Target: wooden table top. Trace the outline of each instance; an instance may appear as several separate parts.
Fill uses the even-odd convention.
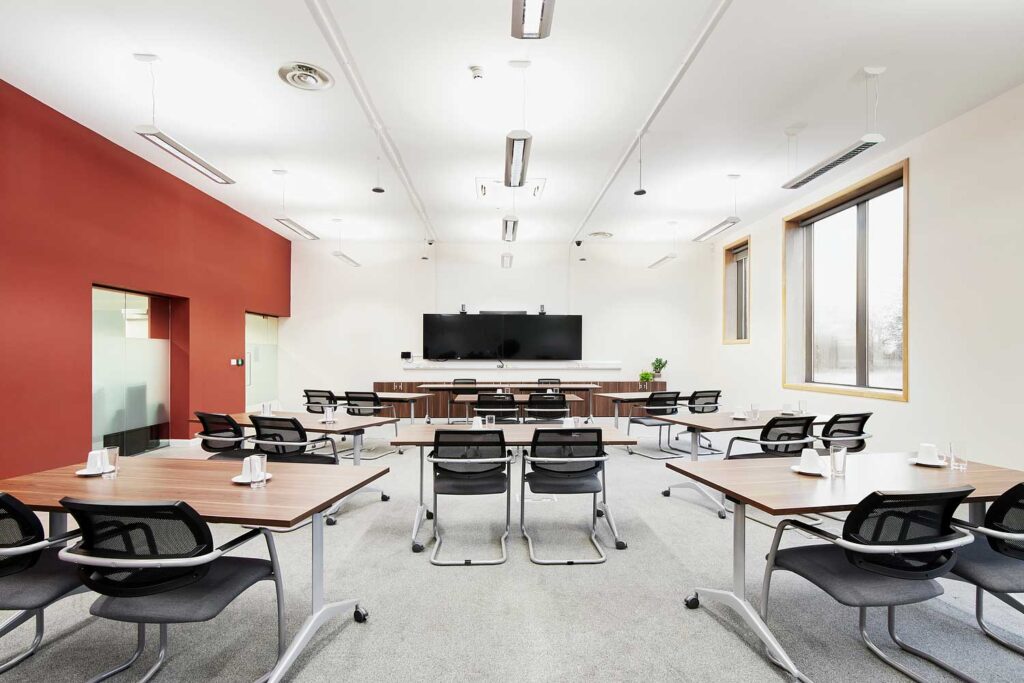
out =
[[[468,430],[471,426],[463,424],[459,425],[406,424],[400,426],[398,437],[391,440],[391,445],[402,446],[432,446],[434,442],[434,432],[439,429]],[[538,429],[560,429],[561,425],[504,424],[495,426],[495,429],[500,429],[504,434],[507,446],[527,446],[531,444],[534,432]],[[603,443],[607,445],[637,445],[636,439],[619,430],[606,426],[601,426]],[[581,429],[592,428],[588,425],[582,425]]]
[[[65,496],[94,501],[186,501],[208,522],[283,527],[292,526],[379,478],[389,471],[388,467],[269,463],[268,470],[273,477],[264,489],[253,489],[246,485],[233,484],[230,478],[241,473],[241,463],[232,461],[137,457],[121,458],[118,479],[108,480],[97,477],[77,477],[73,472],[84,467],[83,463],[7,479],[0,481],[0,490],[11,494],[36,511],[63,512],[59,502]]]
[[[398,422],[398,419],[387,415],[370,416],[366,417],[348,415],[344,407],[340,407],[335,410],[334,424],[326,424],[321,421],[324,415],[305,412],[292,412],[274,411],[272,417],[296,418],[307,432],[326,434],[339,434],[382,425]],[[249,428],[253,426],[248,413],[237,413],[230,416],[236,420],[240,426]]]
[[[666,463],[666,467],[716,490],[725,492],[728,496],[774,515],[850,510],[866,496],[875,491],[925,491],[969,485],[977,489],[967,500],[980,502],[993,500],[1017,483],[1024,481],[1024,472],[970,461],[967,471],[954,471],[948,468],[934,468],[912,465],[907,460],[914,454],[904,453],[853,453],[848,456],[846,477],[828,478],[801,475],[789,470],[800,458],[773,458],[694,462],[682,460]]]
[[[602,385],[587,383],[563,383],[559,385],[515,382],[499,383],[458,384],[446,383],[431,383],[418,385],[418,388],[436,391],[441,390],[463,389],[467,390],[507,388],[518,389],[545,389],[555,387],[565,390],[583,390],[598,389]]]
[[[409,402],[432,397],[430,393],[394,392],[377,392],[378,398],[383,402]],[[342,392],[336,394],[340,401],[345,401],[345,394]]]
[[[458,396],[454,399],[454,403],[476,403],[479,399],[479,394],[467,394]],[[520,404],[528,403],[530,394],[514,394],[515,403]],[[564,394],[567,402],[583,402],[582,398],[573,394]]]
[[[652,392],[648,391],[646,392],[629,392],[607,393],[596,393],[595,396],[598,397],[608,398],[614,402],[644,402],[649,398]],[[680,401],[686,400],[689,396],[680,392]]]
[[[782,416],[781,411],[760,411],[758,419],[754,420],[749,419],[741,420],[733,419],[731,412],[722,410],[712,413],[690,413],[686,408],[680,408],[680,412],[675,415],[662,416],[658,415],[649,415],[649,417],[674,424],[682,425],[705,432],[739,431],[743,430],[762,429],[771,418]],[[819,425],[826,423],[833,415],[828,414],[814,417],[813,424]]]

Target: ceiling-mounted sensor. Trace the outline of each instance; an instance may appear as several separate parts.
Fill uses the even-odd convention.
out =
[[[287,63],[278,69],[278,75],[284,82],[298,89],[309,91],[315,91],[329,89],[334,83],[334,79],[328,72],[321,68],[311,64],[300,62]]]
[[[484,75],[483,68],[477,65],[472,65],[468,67],[471,74],[473,80],[477,80],[482,79]]]

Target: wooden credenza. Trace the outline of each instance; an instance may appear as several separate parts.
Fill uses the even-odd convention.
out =
[[[432,417],[445,416],[447,411],[446,404],[449,396],[447,392],[430,392],[418,389],[418,385],[438,381],[425,378],[414,381],[374,381],[373,390],[377,392],[396,392],[431,393],[429,400],[429,413]],[[603,381],[573,378],[562,381],[577,383],[590,383],[600,385],[600,389],[593,390],[595,394],[646,391],[666,391],[666,383],[662,381],[654,381],[646,383],[646,388],[642,388],[640,381]],[[594,416],[610,417],[614,415],[613,406],[610,400],[594,396]],[[573,392],[585,400],[570,404],[572,416],[587,416],[589,398],[585,392]],[[409,407],[403,404],[396,404],[397,417],[409,417]],[[416,412],[417,418],[423,417],[426,406],[426,400],[417,402]]]

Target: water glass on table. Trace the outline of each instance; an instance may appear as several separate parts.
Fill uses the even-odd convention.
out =
[[[752,420],[756,420],[759,418],[760,408],[759,404],[755,403],[751,403],[747,415]]]
[[[845,477],[848,450],[847,447],[832,444],[829,448],[831,471],[833,477]]]
[[[488,428],[490,428],[494,426],[496,422],[496,416],[492,414],[485,416],[485,423]]]
[[[116,479],[118,474],[119,466],[119,446],[104,447],[103,470],[102,479]]]
[[[266,487],[267,463],[267,454],[255,454],[249,457],[250,465],[250,487],[253,489],[260,489]]]
[[[948,461],[950,469],[956,471],[966,471],[968,462],[967,457],[967,448],[965,443],[960,441],[951,441],[949,445]]]

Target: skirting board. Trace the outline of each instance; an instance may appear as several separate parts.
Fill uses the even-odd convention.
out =
[[[509,370],[618,370],[622,368],[622,361],[616,361],[507,361],[502,364],[497,361],[463,361],[457,360],[443,361],[415,360],[402,363],[403,370],[410,371],[450,371],[456,369],[461,370],[492,370],[496,369]]]

